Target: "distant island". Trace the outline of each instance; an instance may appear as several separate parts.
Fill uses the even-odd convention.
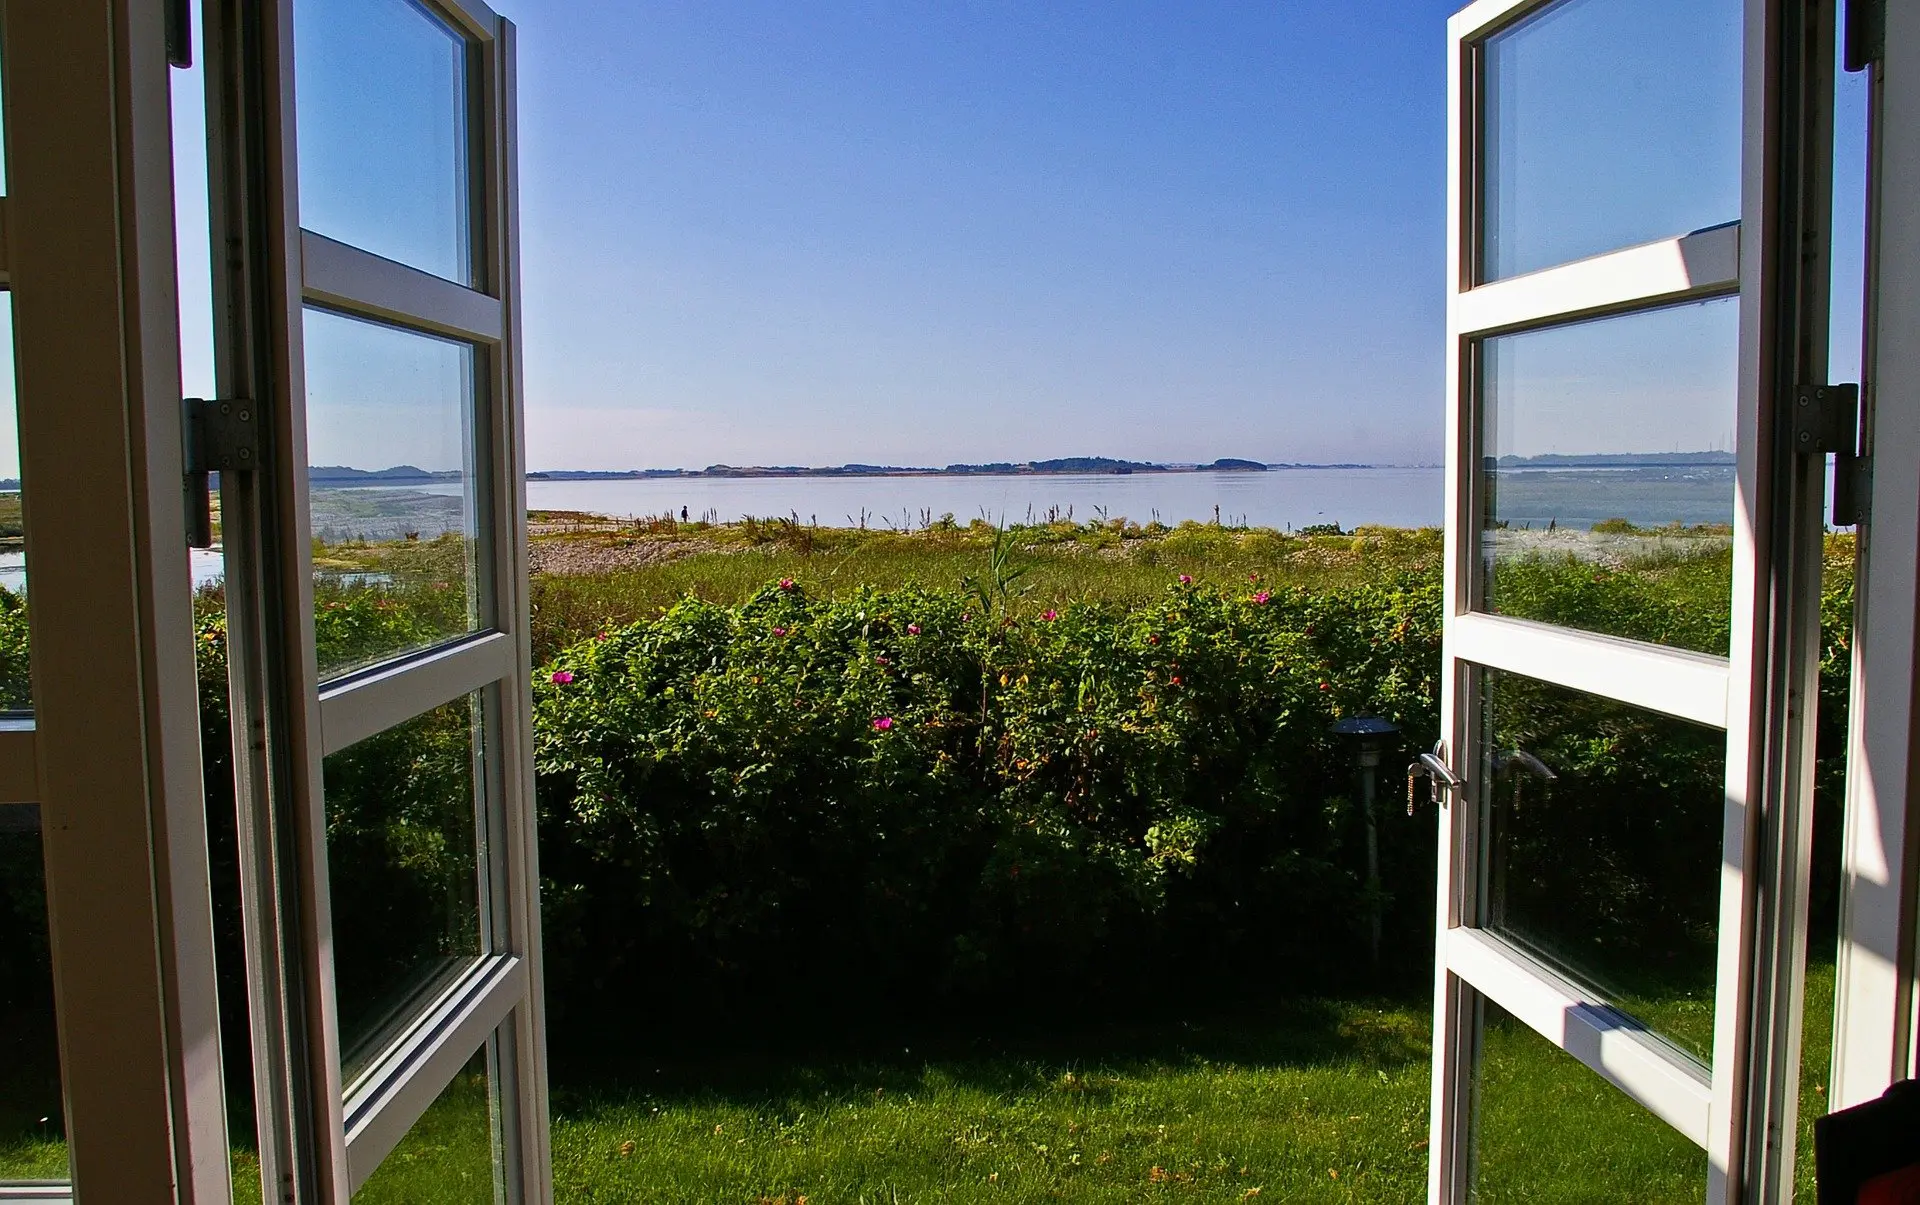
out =
[[[702,469],[560,470],[530,471],[526,476],[531,481],[577,481],[677,479],[838,478],[970,476],[1114,475],[1307,470],[1361,470],[1388,467],[1435,468],[1431,465],[1393,466],[1364,463],[1317,463],[1271,462],[1225,457],[1206,463],[1150,462],[1100,457],[1072,457],[1021,462],[956,463],[940,467],[850,463],[837,466],[737,466],[717,463]],[[1487,469],[1725,468],[1737,463],[1734,452],[1707,450],[1694,452],[1510,455],[1486,458]],[[463,480],[463,472],[399,465],[374,471],[338,465],[310,467],[310,484],[320,488],[430,484]],[[0,480],[0,492],[19,489],[17,481]]]
[[[311,485],[328,486],[375,484],[403,484],[462,480],[465,474],[459,471],[429,471],[410,465],[401,465],[379,470],[369,470],[340,466],[310,466],[309,478]]]
[[[1713,467],[1734,466],[1737,462],[1736,454],[1728,451],[1711,450],[1690,452],[1590,454],[1542,454],[1526,457],[1510,455],[1487,459],[1501,468],[1556,468],[1577,469],[1600,468]]]
[[[527,474],[529,480],[561,481],[638,479],[963,476],[1002,475],[1124,475],[1158,473],[1259,472],[1299,469],[1365,469],[1379,466],[1354,463],[1328,464],[1272,463],[1240,458],[1220,458],[1208,463],[1147,462],[1101,457],[1071,457],[1021,462],[957,463],[939,467],[852,463],[836,466],[740,466],[717,464],[701,469],[569,470],[532,471]]]
[[[597,480],[888,477],[1016,475],[1117,475],[1214,472],[1259,472],[1310,469],[1369,469],[1383,466],[1359,463],[1273,463],[1227,456],[1207,463],[1148,462],[1100,457],[1071,457],[1021,462],[957,463],[939,467],[852,463],[836,466],[739,466],[715,463],[702,469],[544,470],[527,472],[528,481],[582,481]],[[426,484],[461,480],[464,474],[454,470],[427,470],[409,464],[374,470],[335,465],[310,467],[310,484],[322,488]]]

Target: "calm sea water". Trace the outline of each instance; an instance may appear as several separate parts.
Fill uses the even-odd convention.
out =
[[[219,549],[189,549],[189,558],[193,584],[197,586],[222,580],[224,573],[224,558]],[[0,586],[16,592],[24,589],[26,577],[26,554],[22,549],[0,551]]]
[[[1017,523],[1054,517],[1087,520],[1124,517],[1137,522],[1211,521],[1285,529],[1328,523],[1411,527],[1440,525],[1443,506],[1443,471],[1436,468],[1314,469],[1121,475],[944,476],[871,478],[717,478],[528,482],[528,500],[532,509],[582,511],[618,517],[680,513],[734,522],[743,516],[790,516],[825,526],[914,527],[947,514],[964,523],[976,518]],[[1602,519],[1621,518],[1646,526],[1729,522],[1734,489],[1731,468],[1650,468],[1501,471],[1495,486],[1494,515],[1511,529],[1585,528]],[[314,525],[323,538],[397,539],[405,532],[436,534],[461,527],[460,485],[440,484],[405,488],[357,487],[314,491]],[[192,571],[196,584],[220,579],[224,565],[219,550],[193,552]],[[25,579],[24,554],[0,550],[0,586],[18,590]]]
[[[1224,522],[1281,528],[1336,522],[1348,528],[1363,524],[1406,526],[1438,525],[1443,505],[1443,475],[1439,468],[1376,468],[1116,475],[1047,475],[741,479],[713,478],[593,481],[529,481],[528,502],[533,509],[576,510],[618,516],[677,514],[684,506],[692,517],[715,513],[720,520],[791,515],[825,526],[858,525],[864,513],[868,527],[921,525],[923,516],[950,514],[963,523],[979,517],[1017,522],[1048,517],[1050,510],[1082,522],[1103,516],[1149,522],[1212,521],[1216,515]]]

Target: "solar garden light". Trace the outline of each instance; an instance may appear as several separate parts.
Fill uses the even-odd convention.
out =
[[[1365,829],[1366,881],[1369,894],[1369,951],[1371,968],[1378,970],[1382,932],[1381,892],[1377,830],[1375,807],[1378,769],[1384,752],[1398,745],[1399,726],[1383,718],[1366,716],[1342,718],[1330,727],[1332,733],[1345,739],[1355,751],[1360,776],[1362,811]]]

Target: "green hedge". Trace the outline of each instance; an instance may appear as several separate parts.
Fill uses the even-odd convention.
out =
[[[1437,582],[1415,579],[1336,592],[1173,589],[1159,602],[1129,609],[1082,605],[1028,620],[991,619],[963,592],[909,589],[816,600],[801,585],[772,585],[738,608],[685,600],[655,620],[596,634],[537,672],[535,720],[550,959],[555,980],[636,989],[644,999],[709,1010],[782,993],[972,997],[985,993],[1084,995],[1166,974],[1239,975],[1253,952],[1265,977],[1308,950],[1358,968],[1355,941],[1367,909],[1357,850],[1353,756],[1326,731],[1336,716],[1364,711],[1396,719],[1419,745],[1434,739],[1440,609]],[[1391,873],[1417,914],[1430,915],[1430,817],[1405,818],[1390,765],[1383,821]]]

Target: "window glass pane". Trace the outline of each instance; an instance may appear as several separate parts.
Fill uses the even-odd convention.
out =
[[[1482,606],[1496,613],[1723,655],[1729,643],[1737,357],[1737,298],[1727,298],[1487,339],[1481,345],[1483,491]]]
[[[1553,963],[1695,1057],[1710,1060],[1723,815],[1725,738],[1722,732],[1508,673],[1482,670],[1483,742],[1479,776],[1487,857],[1481,923]]]
[[[302,0],[294,5],[299,196],[302,226],[315,232],[460,283],[472,283],[468,69],[466,40],[421,5],[405,0]]]
[[[1707,1158],[1700,1148],[1574,1058],[1488,1000],[1482,1000],[1483,1020],[1475,1052],[1472,1199],[1491,1205],[1515,1202],[1635,1202],[1644,1205],[1695,1205],[1706,1198]]]
[[[24,536],[11,294],[0,290],[0,712],[31,709],[29,640],[25,596],[26,556]]]
[[[309,308],[305,322],[311,520],[314,546],[316,640],[321,677],[330,677],[476,630],[481,610],[478,569],[479,488],[475,440],[476,358],[474,347]]]
[[[1742,120],[1742,6],[1739,0],[1563,0],[1484,43],[1484,178],[1481,279],[1497,279],[1738,219]]]
[[[65,1179],[69,1173],[57,1045],[44,885],[44,868],[36,807],[0,804],[0,1180]]]
[[[479,695],[444,705],[326,758],[323,766],[336,985],[345,1077],[350,1083],[431,997],[482,952],[478,897],[477,858],[481,740]]]
[[[490,1083],[488,1050],[484,1046],[449,1084],[352,1199],[360,1205],[416,1205],[426,1201],[438,1205],[491,1205],[496,1199],[497,1159],[497,1108]]]

